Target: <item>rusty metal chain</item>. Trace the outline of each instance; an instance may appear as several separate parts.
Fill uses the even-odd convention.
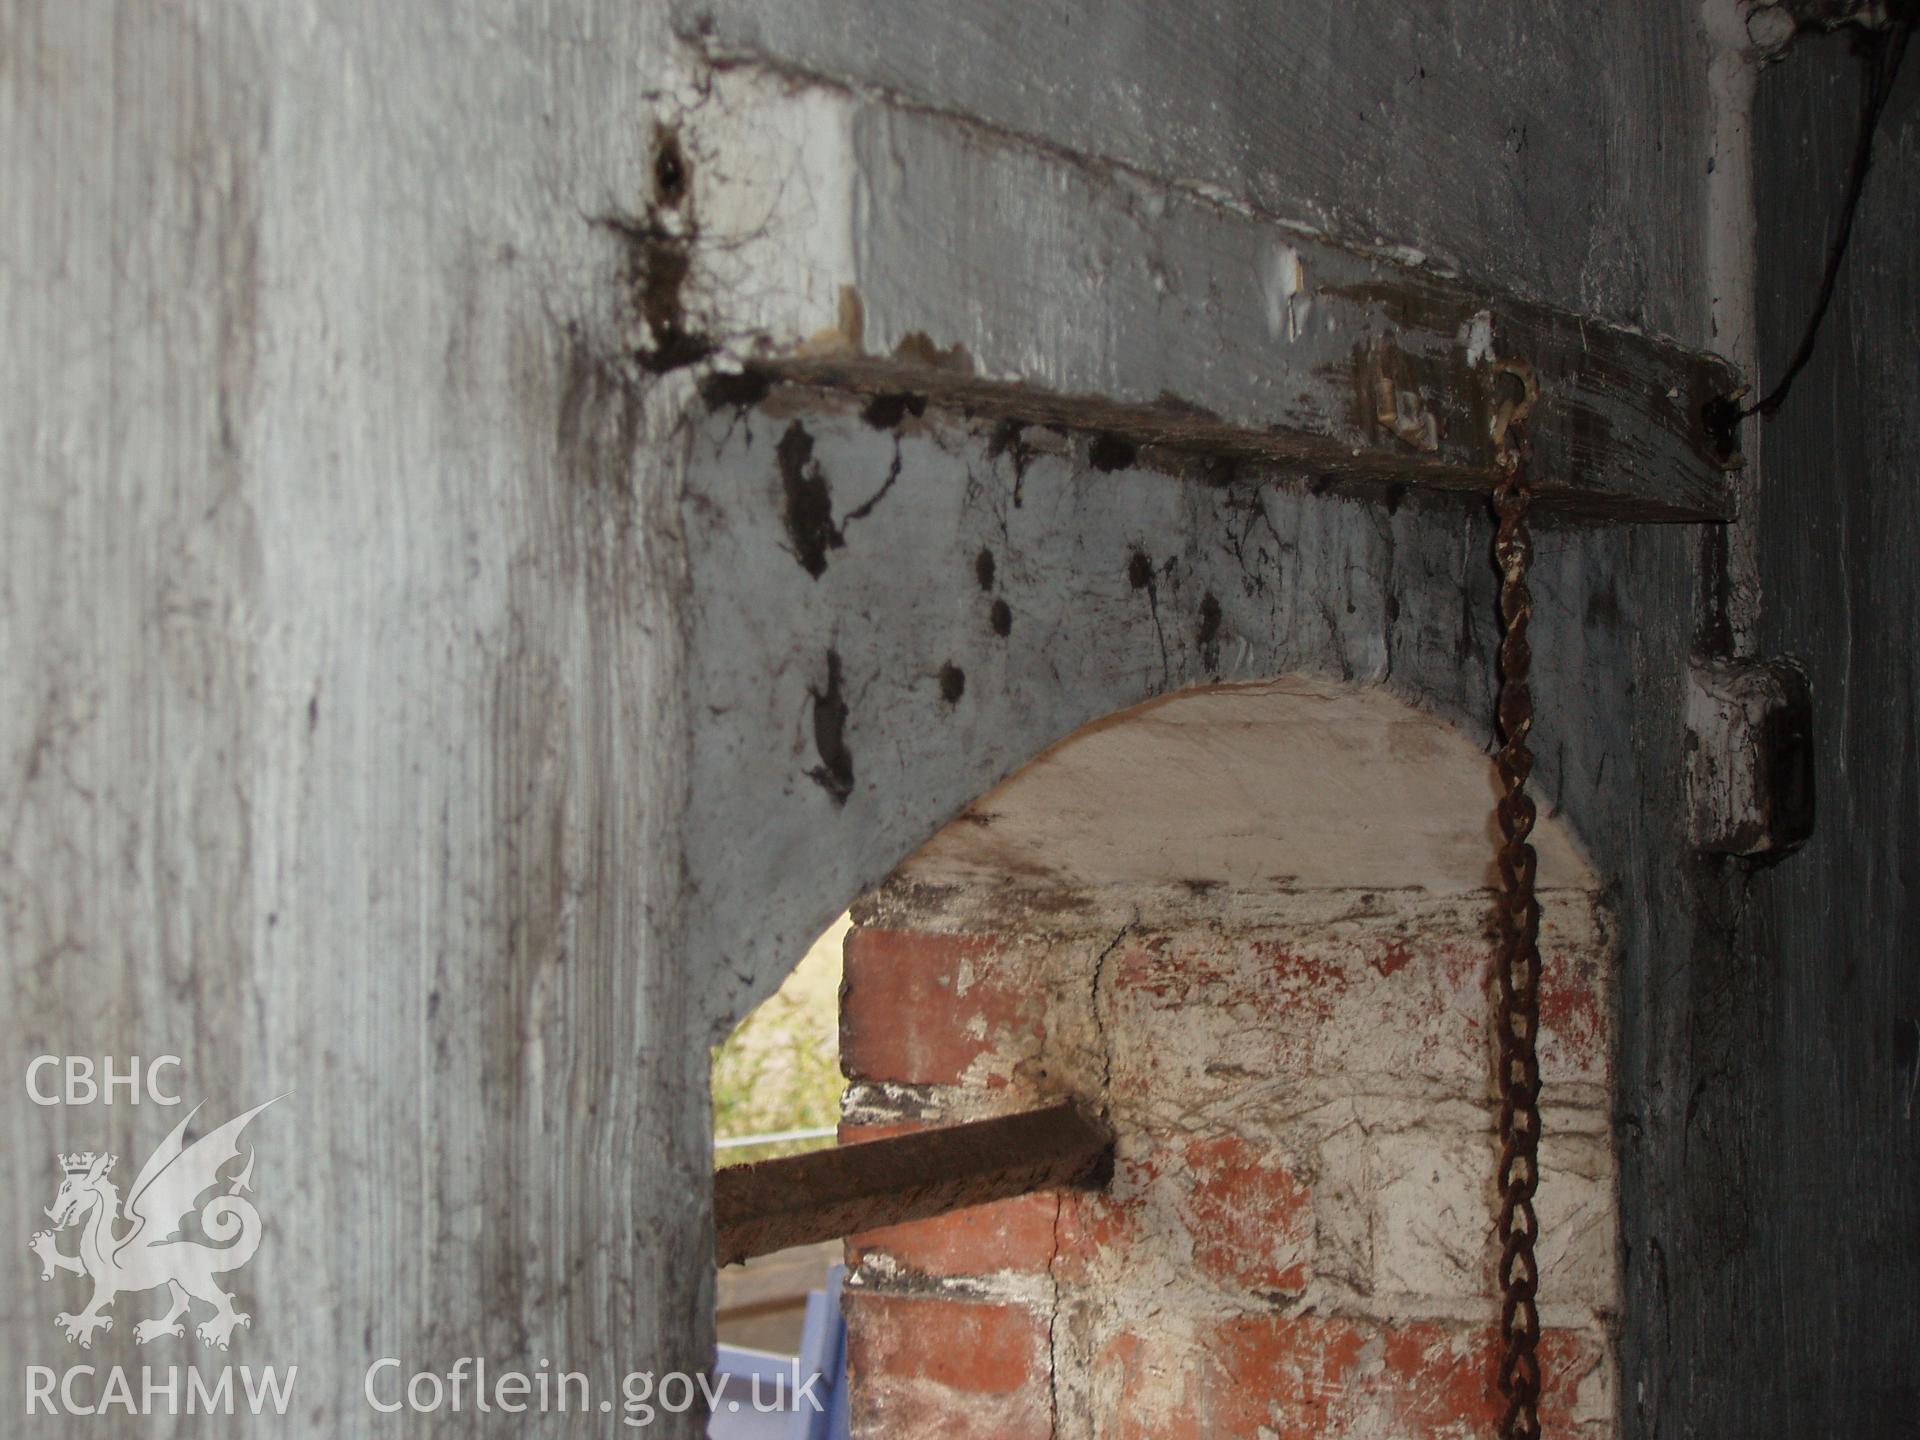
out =
[[[1532,496],[1524,418],[1532,399],[1531,377],[1520,371],[1527,398],[1504,406],[1494,425],[1499,478],[1493,496],[1498,524],[1493,552],[1499,573],[1503,632],[1498,657],[1497,721],[1501,745],[1495,760],[1500,792],[1495,814],[1500,835],[1496,970],[1500,1157],[1498,1164],[1501,1314],[1501,1355],[1496,1383],[1506,1405],[1499,1431],[1502,1440],[1537,1440],[1541,1436],[1537,1240],[1539,1225],[1533,1202],[1538,1183],[1540,1077],[1536,1051],[1541,963],[1538,942],[1540,910],[1535,892],[1536,854],[1529,841],[1537,812],[1525,789],[1534,762],[1528,741],[1534,718],[1529,682],[1530,652],[1527,631],[1533,605],[1527,581],[1532,550],[1527,518]]]

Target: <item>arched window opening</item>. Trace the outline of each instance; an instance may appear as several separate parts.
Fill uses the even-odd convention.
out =
[[[1100,1192],[1044,1191],[852,1236],[845,1246],[852,1435],[876,1436],[1376,1434],[1417,1433],[1422,1414],[1495,1418],[1489,1376],[1497,1330],[1493,1229],[1488,818],[1493,792],[1487,756],[1452,728],[1383,691],[1294,679],[1185,692],[1085,726],[983,797],[852,908],[841,989],[842,1142],[1022,1112],[1068,1098],[1096,1112],[1117,1137],[1112,1181]],[[1549,1078],[1541,1203],[1548,1277],[1546,1415],[1563,1434],[1601,1433],[1612,1413],[1617,1214],[1608,1123],[1609,931],[1590,869],[1550,815],[1537,832],[1545,910],[1541,1059]]]

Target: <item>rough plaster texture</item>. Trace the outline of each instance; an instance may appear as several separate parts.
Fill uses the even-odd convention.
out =
[[[1073,155],[1098,157],[1360,244],[1381,244],[1420,254],[1511,291],[1702,344],[1705,340],[1706,31],[1693,6],[1618,0],[1595,6],[1535,8],[1525,15],[1457,0],[1416,10],[1386,1],[1319,0],[1277,8],[1244,0],[1202,8],[1135,1],[894,5],[882,23],[857,8],[811,0],[766,7],[755,0],[672,0],[675,27],[711,54],[890,93],[908,103],[1015,133]]]
[[[1198,487],[1142,470],[1099,471],[1082,442],[1045,430],[998,437],[932,418],[878,428],[849,408],[785,392],[758,410],[717,409],[696,441],[689,477],[689,612],[701,640],[690,657],[707,703],[694,731],[695,785],[706,821],[692,858],[695,883],[732,896],[707,919],[724,1014],[739,1013],[778,978],[786,955],[1017,764],[1086,723],[1182,685],[1298,673],[1388,688],[1483,740],[1490,699],[1491,583],[1485,518],[1466,504],[1408,502],[1395,509],[1298,493],[1282,482]],[[1557,704],[1581,722],[1543,730],[1540,783],[1551,811],[1573,790],[1597,808],[1635,806],[1623,689],[1666,698],[1672,743],[1681,740],[1685,642],[1658,607],[1688,610],[1685,532],[1567,530],[1542,535],[1537,687],[1549,717]],[[797,493],[823,498],[835,542],[796,542],[791,459],[805,450]],[[775,856],[806,853],[833,878],[791,882],[729,838],[745,831]],[[911,785],[927,809],[905,815],[891,797]],[[1644,566],[1650,582],[1637,588],[1615,577]]]
[[[690,912],[700,947],[719,962],[710,999],[719,1026],[773,988],[787,955],[1016,764],[1089,721],[1186,684],[1297,673],[1386,688],[1484,740],[1493,589],[1485,519],[1465,506],[1410,501],[1395,510],[1300,492],[1282,482],[1199,488],[1148,472],[1095,469],[1082,442],[1030,431],[1020,447],[931,417],[879,430],[856,413],[777,394],[762,410],[717,410],[694,447],[689,542],[695,665],[710,703],[695,729],[695,786],[712,829],[694,837],[691,873],[732,903]],[[1620,1353],[1623,1424],[1631,1435],[1656,1402],[1635,1399],[1635,1381],[1668,1362],[1639,1348],[1634,1307],[1693,1303],[1675,1288],[1672,1256],[1692,1256],[1694,1185],[1725,1183],[1679,1164],[1695,1077],[1696,1029],[1715,1012],[1691,988],[1721,983],[1694,959],[1719,943],[1697,927],[1706,880],[1685,857],[1683,689],[1694,624],[1694,537],[1682,530],[1549,530],[1539,538],[1535,685],[1543,713],[1539,791],[1582,840],[1617,928],[1621,1215],[1624,1337]],[[812,443],[801,476],[825,486],[840,545],[796,545],[779,451],[797,423]],[[928,809],[904,814],[892,798],[911,789]],[[806,854],[811,884],[784,867]]]
[[[8,1423],[53,1435],[124,1423],[156,1435],[369,1433],[361,1376],[378,1355],[439,1369],[461,1355],[576,1362],[606,1378],[626,1360],[690,1369],[706,1359],[706,1068],[680,936],[686,697],[674,603],[681,572],[661,408],[614,363],[631,347],[620,237],[589,217],[641,203],[655,184],[650,130],[606,117],[644,114],[663,54],[659,14],[642,4],[59,4],[0,8],[0,301],[5,520],[0,526],[0,902],[8,1021],[0,1044],[8,1261],[0,1275]],[[34,1107],[21,1078],[38,1053],[183,1058],[179,1092],[220,1119],[289,1091],[250,1131],[265,1244],[234,1286],[254,1320],[225,1357],[170,1338],[136,1349],[130,1332],[165,1294],[123,1300],[114,1330],[83,1354],[52,1323],[86,1299],[80,1280],[42,1283],[24,1248],[59,1180],[57,1149],[116,1150],[122,1188],[184,1110]],[[164,1366],[298,1365],[294,1407],[285,1419],[23,1420],[28,1364]],[[462,1434],[471,1415],[412,1424]]]
[[[1057,432],[996,434],[932,414],[873,427],[852,409],[777,393],[761,408],[689,408],[691,376],[666,369],[725,336],[700,337],[668,282],[695,242],[655,123],[671,125],[711,81],[665,33],[699,15],[646,5],[13,4],[0,15],[0,165],[12,201],[4,223],[5,761],[0,879],[12,1013],[3,1073],[41,1052],[186,1056],[184,1088],[219,1107],[291,1094],[261,1134],[262,1207],[274,1228],[244,1279],[250,1362],[302,1366],[295,1434],[367,1430],[359,1377],[373,1355],[693,1368],[704,1358],[709,1282],[703,1044],[764,994],[834,914],[977,796],[1086,721],[1193,682],[1298,674],[1384,687],[1484,741],[1493,629],[1485,517],[1464,504],[1361,504],[1302,492],[1296,475],[1203,485],[1129,467]],[[1086,42],[1036,31],[1017,53],[1001,11],[980,11],[966,62],[921,68],[960,89],[927,98],[1048,144],[1091,149],[1268,214],[1437,254],[1468,274],[1699,342],[1698,158],[1690,19],[1541,12],[1536,36],[1453,9],[1430,21],[1342,9],[1277,18],[1290,69],[1267,64],[1265,32],[1197,16],[1196,52],[1145,18]],[[1732,1214],[1717,1136],[1695,1116],[1738,1087],[1733,1032],[1717,1026],[1729,971],[1701,900],[1722,883],[1680,865],[1684,656],[1696,629],[1691,530],[1561,530],[1541,537],[1536,691],[1543,706],[1541,788],[1590,853],[1618,931],[1625,1311],[1630,1434],[1683,1424],[1689,1396],[1677,1381],[1709,1353],[1638,1317],[1701,1316]],[[5,1111],[12,1232],[35,1229],[60,1147],[146,1153],[159,1129],[143,1110]],[[66,1303],[23,1268],[0,1288],[0,1319],[17,1368],[72,1361],[49,1320]],[[786,66],[827,72],[844,24],[758,41]],[[1072,85],[1012,88],[1052,43],[1073,43]],[[124,1324],[90,1358],[134,1363]],[[742,136],[730,162],[752,168],[774,137]],[[1356,113],[1352,145],[1326,143],[1326,116]],[[1218,96],[1221,118],[1156,108]],[[1446,61],[1434,83],[1419,75],[1428,52]]]
[[[1070,1093],[1104,1112],[1118,1135],[1115,1181],[1101,1195],[1032,1196],[854,1239],[855,1430],[869,1435],[946,1433],[975,1423],[984,1399],[1008,1433],[1453,1437],[1484,1433],[1494,1417],[1484,1362],[1495,1319],[1487,918],[1482,839],[1470,863],[1454,838],[1483,828],[1487,759],[1432,719],[1374,692],[1288,684],[1197,693],[1105,722],[1067,741],[978,802],[858,909],[842,998],[849,1133],[993,1113]],[[1609,1084],[1612,953],[1585,871],[1549,822],[1541,1063],[1551,1077],[1540,1202],[1551,1432],[1596,1437],[1616,1433],[1612,1336],[1618,1281]],[[1045,1335],[1010,1386],[994,1364],[923,1362],[992,1321]],[[1232,786],[1272,819],[1230,848],[1212,842],[1235,822]]]
[[[975,885],[1006,882],[1073,892],[1089,904],[1107,887],[1203,889],[1224,903],[1234,896],[1334,890],[1448,894],[1478,890],[1494,876],[1487,835],[1489,797],[1498,793],[1484,755],[1469,740],[1379,690],[1351,690],[1322,681],[1290,678],[1189,692],[1121,713],[1073,735],[983,797],[912,857],[906,871],[919,883]],[[1590,890],[1593,876],[1562,825],[1548,823],[1534,833],[1541,890]]]
[[[1726,457],[1701,418],[1707,402],[1735,387],[1735,376],[1714,360],[1584,313],[1527,303],[1510,288],[1479,287],[1398,251],[1339,244],[1302,223],[1250,212],[1227,197],[857,93],[801,87],[760,66],[722,70],[672,109],[675,138],[691,163],[682,220],[697,242],[669,329],[691,322],[732,362],[819,383],[918,393],[1000,418],[1053,420],[1173,448],[1217,472],[1237,459],[1354,484],[1411,483],[1487,491],[1493,470],[1491,426],[1505,362],[1527,364],[1541,391],[1534,430],[1542,503],[1596,515],[1698,519],[1723,513]]]

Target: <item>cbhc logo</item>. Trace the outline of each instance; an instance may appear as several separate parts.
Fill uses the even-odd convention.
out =
[[[92,1057],[45,1055],[35,1057],[26,1068],[26,1085],[29,1098],[38,1106],[116,1104],[116,1092],[124,1091],[128,1103],[139,1104],[143,1097],[164,1107],[180,1104],[179,1094],[167,1094],[160,1089],[159,1076],[167,1068],[177,1069],[183,1064],[179,1056],[165,1055],[155,1058],[143,1068],[140,1056],[129,1057],[123,1069],[119,1069],[115,1057],[103,1057],[97,1066]]]

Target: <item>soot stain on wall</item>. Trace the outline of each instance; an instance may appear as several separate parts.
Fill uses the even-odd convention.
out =
[[[980,589],[985,592],[991,592],[995,584],[996,572],[996,561],[991,549],[982,548],[975,559],[974,568],[976,579]]]
[[[831,795],[837,804],[843,804],[852,791],[854,780],[854,761],[845,736],[849,709],[844,697],[841,657],[835,649],[827,651],[827,684],[825,690],[810,689],[815,746],[821,763],[809,772],[810,777]]]
[[[703,377],[698,384],[699,394],[710,412],[731,406],[743,410],[753,407],[765,399],[772,389],[772,377],[764,371],[749,367],[738,372],[717,370]]]
[[[1110,473],[1131,468],[1137,461],[1137,447],[1117,435],[1103,434],[1094,438],[1089,444],[1088,455],[1089,462],[1095,470],[1105,473]]]
[[[654,194],[641,216],[605,216],[598,222],[618,233],[627,244],[629,282],[634,304],[650,336],[650,343],[635,348],[634,358],[644,370],[657,375],[702,362],[714,353],[714,343],[690,320],[683,297],[700,231],[694,214],[690,189],[690,168],[675,132],[662,127],[654,136]]]
[[[776,457],[784,495],[784,523],[793,553],[803,568],[816,579],[827,570],[827,551],[844,547],[844,538],[833,518],[830,482],[813,457],[814,439],[798,420],[794,420],[778,442]]]
[[[1204,595],[1200,609],[1200,617],[1196,637],[1203,665],[1211,673],[1218,672],[1220,657],[1220,641],[1219,636],[1222,620],[1222,610],[1218,600],[1210,590]]]
[[[956,705],[963,695],[965,690],[966,679],[964,670],[949,660],[942,667],[939,677],[940,688],[943,701],[950,706]]]
[[[864,423],[876,429],[891,430],[909,416],[918,418],[924,415],[927,405],[927,396],[908,392],[874,395],[860,414]]]

